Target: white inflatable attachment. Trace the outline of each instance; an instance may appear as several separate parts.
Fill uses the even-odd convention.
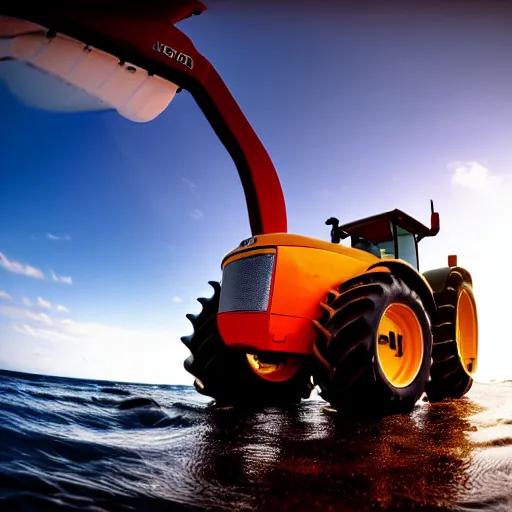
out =
[[[115,110],[122,116],[134,122],[147,122],[153,120],[167,108],[175,96],[178,86],[156,75],[149,75],[146,70],[129,63],[120,63],[118,58],[59,33],[53,37],[48,37],[48,31],[44,27],[22,20],[0,16],[0,79],[17,98],[28,106],[56,112],[82,112]]]

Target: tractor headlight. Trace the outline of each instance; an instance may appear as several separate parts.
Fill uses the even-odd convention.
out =
[[[269,301],[275,257],[275,253],[268,253],[264,254],[258,254],[233,261],[225,266],[223,271],[221,291],[219,309],[219,313],[223,312],[244,311],[258,311],[262,312],[267,310]]]

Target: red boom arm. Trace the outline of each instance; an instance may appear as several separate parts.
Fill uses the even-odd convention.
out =
[[[194,14],[199,14],[207,9],[201,2],[194,0],[171,0],[166,7],[143,7],[139,9],[120,5],[116,10],[97,3],[86,2],[86,8],[73,3],[73,10],[67,10],[64,3],[59,6],[44,4],[44,8],[29,1],[18,0],[2,7],[0,14],[24,19],[44,26],[53,31],[67,35],[118,57],[120,61],[132,63],[166,79],[189,91],[235,162],[245,193],[252,235],[287,231],[287,221],[284,197],[279,179],[270,157],[219,74],[206,58],[198,52],[190,39],[173,25]]]

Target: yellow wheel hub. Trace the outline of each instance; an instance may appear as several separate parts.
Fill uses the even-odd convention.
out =
[[[277,354],[270,357],[262,357],[255,354],[246,354],[247,359],[252,370],[263,379],[275,382],[281,382],[287,380],[293,376],[301,366],[301,362],[296,358],[291,356],[277,355]]]
[[[456,327],[456,341],[459,353],[460,359],[467,373],[471,375],[476,371],[476,361],[478,346],[478,335],[476,310],[475,305],[469,292],[463,287],[459,294],[457,302]]]
[[[417,376],[422,364],[424,353],[424,343],[422,329],[415,313],[409,306],[399,303],[393,303],[386,309],[382,317],[378,328],[377,349],[378,362],[387,380],[396,388],[402,388],[411,384]]]

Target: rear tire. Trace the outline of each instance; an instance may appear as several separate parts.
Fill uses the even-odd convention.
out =
[[[340,413],[351,416],[383,416],[396,413],[409,413],[423,393],[428,379],[431,361],[432,335],[429,317],[418,295],[400,279],[387,272],[369,272],[343,283],[337,291],[330,291],[325,302],[321,304],[325,311],[323,317],[314,323],[322,333],[313,349],[319,362],[313,381],[320,387],[320,395]],[[398,312],[396,334],[402,334],[401,343],[397,343],[398,337],[389,334],[387,345],[381,323],[393,306]],[[385,350],[392,350],[393,346],[398,349],[396,353],[386,354]],[[392,357],[404,357],[395,361]],[[402,321],[398,318],[403,313]]]
[[[281,382],[273,382],[262,378],[252,369],[244,352],[227,348],[219,332],[216,320],[219,306],[220,286],[219,282],[208,282],[214,289],[214,295],[209,299],[201,298],[197,300],[204,306],[198,316],[187,315],[194,328],[194,334],[180,338],[192,353],[184,362],[185,369],[195,377],[194,386],[199,393],[214,398],[218,406],[235,405],[280,405],[298,403],[304,398],[309,398],[312,387],[309,368],[310,358],[306,358],[301,368],[288,380]]]
[[[471,374],[474,370],[472,357],[467,358],[463,356],[473,356],[476,361],[478,346],[478,331],[476,309],[476,304],[471,285],[457,269],[450,271],[444,290],[434,294],[439,316],[439,324],[434,327],[433,361],[431,372],[431,380],[426,387],[426,391],[429,401],[436,402],[448,398],[458,399],[464,396],[472,387],[473,381]],[[465,323],[462,327],[471,331],[462,331],[462,337],[457,332],[457,316],[462,314],[466,316],[460,320]],[[461,352],[459,347],[461,343],[466,344],[466,351],[463,347]],[[473,333],[475,339],[469,339]],[[472,308],[474,315],[470,315]],[[461,295],[463,299],[459,302]]]

